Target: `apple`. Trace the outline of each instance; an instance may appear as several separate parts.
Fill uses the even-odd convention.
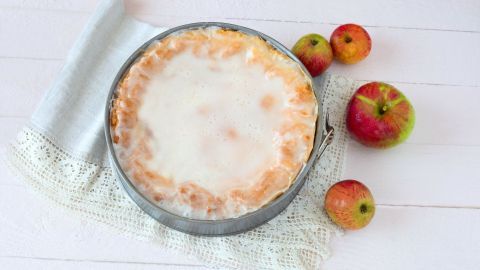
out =
[[[299,59],[304,65],[310,73],[312,77],[317,76],[325,71],[329,67],[332,62],[333,58],[332,50],[328,41],[322,36],[318,34],[309,34],[300,38],[293,47],[292,51]]]
[[[347,107],[346,124],[347,129],[354,139],[367,146],[378,148],[388,148],[396,145],[407,139],[413,129],[415,121],[415,113],[414,109],[406,97],[398,90],[394,86],[381,82],[371,82],[360,87],[354,94]]]
[[[341,62],[347,64],[353,64],[358,62],[362,60],[368,56],[370,52],[371,48],[371,39],[369,35],[366,30],[362,27],[358,25],[354,24],[346,24],[342,25],[335,29],[331,36],[330,41],[331,46],[333,51],[334,57]]]
[[[333,222],[345,229],[356,230],[364,227],[369,224],[375,213],[375,204],[372,194],[366,186],[357,180],[343,180],[330,187],[326,194],[324,207],[325,207],[327,213]]]

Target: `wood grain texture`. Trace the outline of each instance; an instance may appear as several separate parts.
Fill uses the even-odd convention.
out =
[[[80,261],[114,261],[128,263],[132,262],[140,264],[174,264],[190,266],[200,265],[193,259],[186,259],[184,255],[178,254],[161,248],[153,243],[143,242],[125,237],[103,225],[85,220],[79,217],[66,214],[56,206],[50,204],[24,185],[20,184],[0,187],[0,225],[0,260],[4,257],[14,257],[64,259]],[[11,202],[15,202],[15,207],[12,207]]]
[[[406,95],[414,107],[416,114],[416,120],[415,127],[407,143],[435,145],[479,146],[478,134],[480,134],[480,125],[473,124],[478,122],[480,113],[477,112],[477,108],[480,101],[480,87],[457,86],[399,83],[392,83]]]
[[[347,232],[345,236],[340,238],[335,238],[332,244],[333,253],[331,259],[324,264],[325,269],[351,270],[384,269],[394,270],[415,269],[440,269],[447,270],[470,269],[477,269],[480,262],[480,257],[476,255],[480,252],[478,241],[480,234],[478,227],[480,223],[480,211],[468,209],[443,209],[408,207],[403,208],[391,207],[379,207],[371,224],[362,231]]]
[[[191,265],[181,265],[161,263],[151,263],[129,262],[103,261],[89,261],[52,258],[39,258],[17,257],[0,257],[0,263],[3,269],[34,269],[57,270],[63,270],[67,269],[72,270],[106,270],[110,269],[119,270],[151,270],[155,269],[170,270],[198,270],[207,269],[206,267]]]
[[[343,65],[335,62],[328,71],[363,80],[379,80],[395,82],[473,86],[480,86],[480,78],[477,74],[477,64],[480,60],[480,51],[471,48],[480,46],[480,34],[460,32],[378,28],[367,28],[373,39],[373,50],[368,58],[355,66]],[[64,59],[88,18],[88,14],[78,13],[66,13],[51,11],[20,10],[4,9],[0,8],[0,15],[2,22],[0,29],[0,39],[7,41],[0,43],[0,57],[13,57],[43,59]],[[267,33],[290,48],[301,35],[313,32],[321,33],[328,37],[336,26],[327,24],[282,22],[225,19],[226,22],[237,23]],[[161,26],[174,26],[199,20],[199,18],[172,18],[164,16],[137,14],[139,19]],[[32,27],[40,29],[27,35],[20,35],[15,33],[28,33]],[[456,67],[462,67],[461,72],[453,72]]]
[[[159,0],[161,1],[152,0],[148,1],[126,1],[126,5],[132,12],[158,15],[183,16],[187,14],[202,14],[197,16],[204,18],[214,17],[226,19],[230,18],[250,20],[290,21],[298,23],[316,23],[340,25],[349,22],[353,22],[368,26],[424,29],[458,30],[463,31],[480,31],[480,24],[478,20],[478,14],[480,10],[480,3],[473,1],[427,1],[419,2],[414,0],[381,2],[373,0],[358,2],[349,0],[335,1],[324,1],[312,0],[298,1],[290,0],[279,2],[275,0],[253,1],[227,1],[219,0],[207,2],[183,0],[177,1]],[[446,18],[444,14],[450,14]]]
[[[12,9],[23,10],[29,9],[34,10],[52,10],[60,12],[71,12],[90,13],[94,10],[96,6],[101,0],[84,0],[80,1],[76,0],[43,0],[39,1],[35,0],[2,0],[0,3],[0,7]]]
[[[0,113],[0,117],[27,117],[31,115],[44,94],[48,89],[59,72],[62,66],[62,61],[57,60],[47,61],[35,59],[0,58],[0,102],[1,106]]]
[[[369,149],[355,142],[350,142],[348,151],[344,179],[356,179],[365,183],[371,190],[378,204],[402,205],[473,207],[480,208],[480,200],[478,194],[480,187],[480,147],[464,146],[432,145],[404,144],[388,150]]]
[[[477,193],[480,188],[480,145],[478,141],[480,113],[477,108],[480,101],[480,79],[477,66],[480,59],[480,2],[472,0],[450,1],[361,1],[319,1],[313,0],[281,1],[268,0],[260,1],[206,0],[200,1],[126,0],[127,12],[138,19],[161,26],[174,26],[195,21],[225,21],[252,27],[272,36],[289,47],[303,34],[317,32],[327,37],[338,24],[356,22],[366,26],[373,39],[373,51],[369,58],[354,67],[334,64],[329,71],[361,80],[380,80],[393,83],[408,96],[417,111],[417,122],[413,133],[406,143],[396,148],[384,151],[368,149],[354,142],[349,143],[344,178],[358,178],[370,187],[379,206],[372,224],[362,231],[348,232],[344,237],[335,239],[332,248],[332,258],[324,264],[326,269],[475,269],[480,264],[479,253],[480,200]],[[126,238],[100,225],[65,214],[38,197],[7,171],[4,164],[0,165],[0,269],[203,269],[196,260],[160,248],[153,243],[145,243]],[[62,67],[63,61],[99,0],[0,0],[0,126],[0,154],[25,122]]]
[[[89,13],[67,13],[48,11],[44,11],[17,9],[10,9],[0,8],[0,16],[1,20],[0,29],[0,56],[4,58],[19,58],[50,59],[64,59],[67,55],[68,51],[72,46],[75,40],[80,33],[88,19]]]
[[[476,61],[480,58],[480,51],[474,50],[472,46],[480,46],[480,34],[472,33],[400,29],[373,28],[365,27],[373,39],[372,51],[368,58],[355,65],[345,65],[334,62],[328,72],[345,75],[359,80],[380,80],[394,82],[472,86],[480,86],[480,77],[475,74]],[[322,34],[328,38],[331,32],[335,29],[334,25],[310,23],[297,24],[292,22],[250,21],[244,21],[236,19],[227,19],[223,21],[238,24],[258,30],[271,36],[290,48],[302,35],[314,32]],[[137,15],[138,19],[157,25],[173,26],[200,20],[197,18],[169,17],[153,15]],[[462,67],[461,71],[454,71],[453,67]]]
[[[343,237],[335,239],[332,248],[333,256],[325,265],[325,269],[406,269],[456,269],[460,265],[468,269],[475,269],[475,265],[480,263],[478,256],[473,256],[480,251],[476,243],[480,236],[477,229],[480,224],[480,211],[468,209],[444,209],[408,207],[387,207],[379,206],[375,217],[370,225],[361,231],[349,232]],[[143,267],[155,265],[163,270],[164,264],[187,264],[182,267],[194,268],[195,261],[158,248],[155,244],[139,242],[121,237],[101,226],[69,216],[49,207],[30,194],[22,194],[28,191],[24,187],[10,190],[26,202],[18,207],[15,215],[9,214],[9,221],[0,220],[4,228],[0,230],[0,250],[4,250],[0,256],[0,263],[5,257],[11,261],[13,256],[17,260],[32,258],[35,264],[51,266],[59,262],[66,259],[70,262],[59,264],[63,266],[70,264],[90,265],[99,264],[106,269],[121,267],[107,262],[115,262],[121,265],[132,265],[136,267],[139,263]],[[2,206],[6,200],[11,200],[14,194],[9,195],[2,192],[0,196],[5,198],[0,201]],[[18,262],[10,262],[16,266],[23,265]],[[38,263],[38,258],[48,259]],[[34,264],[27,261],[28,265]]]
[[[480,11],[480,2],[467,0],[455,1],[436,1],[432,0],[419,2],[414,0],[400,1],[385,1],[365,0],[360,4],[353,0],[331,1],[305,0],[301,1],[289,0],[279,2],[275,0],[253,1],[219,0],[178,0],[174,1],[162,0],[124,0],[129,12],[137,14],[151,14],[181,17],[187,14],[198,14],[197,18],[218,18],[229,19],[284,21],[290,21],[298,23],[311,22],[339,25],[349,22],[353,22],[368,26],[442,30],[453,31],[480,31],[480,23],[477,18]],[[99,0],[85,0],[81,1],[71,0],[56,1],[52,0],[25,0],[21,1],[13,0],[4,0],[0,3],[0,7],[42,10],[49,10],[79,12],[91,12]]]

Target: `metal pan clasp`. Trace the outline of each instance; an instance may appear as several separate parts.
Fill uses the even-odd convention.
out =
[[[327,111],[325,119],[325,128],[323,132],[322,141],[319,147],[319,152],[318,150],[317,154],[315,158],[315,161],[321,156],[327,147],[329,145],[333,142],[334,132],[334,128],[330,125],[329,120],[329,114]]]

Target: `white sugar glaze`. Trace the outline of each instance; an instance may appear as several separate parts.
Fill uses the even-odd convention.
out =
[[[152,132],[154,138],[148,142],[153,152],[157,154],[148,163],[149,167],[178,182],[193,181],[215,194],[219,194],[231,188],[251,185],[258,177],[257,173],[276,158],[274,148],[276,132],[279,128],[281,111],[285,98],[285,86],[280,78],[268,78],[259,66],[247,67],[244,55],[236,55],[222,61],[215,62],[207,58],[196,58],[189,50],[172,59],[162,72],[153,77],[147,85],[138,117]],[[274,99],[271,107],[267,110],[261,106],[263,99]]]
[[[142,60],[133,65],[129,72],[128,80],[120,85],[124,93],[118,100],[135,98],[136,120],[128,117],[131,113],[127,101],[117,103],[116,108],[119,112],[119,124],[115,127],[120,143],[115,145],[120,162],[126,173],[139,190],[166,210],[187,217],[203,219],[217,219],[235,217],[257,209],[285,191],[309,156],[313,142],[317,107],[315,97],[311,91],[309,82],[297,64],[287,57],[273,53],[271,48],[264,42],[249,36],[235,36],[232,43],[221,47],[213,54],[208,50],[219,44],[214,41],[225,38],[218,28],[197,30],[196,34],[209,36],[208,40],[196,47],[191,43],[184,49],[177,49],[184,41],[180,38],[188,32],[177,33],[166,45],[152,44],[154,49],[147,52]],[[241,41],[241,47],[226,57],[222,55],[235,45],[235,41]],[[166,59],[159,56],[170,50],[175,51],[175,55]],[[139,85],[142,94],[134,94]]]

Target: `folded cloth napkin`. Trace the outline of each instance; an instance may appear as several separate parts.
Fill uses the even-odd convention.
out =
[[[125,15],[122,1],[102,1],[69,54],[63,69],[50,90],[43,99],[31,119],[8,149],[7,160],[13,170],[40,194],[67,210],[81,215],[87,219],[107,224],[123,233],[140,239],[154,241],[163,247],[176,250],[195,257],[210,266],[218,267],[260,269],[279,269],[318,268],[320,262],[328,257],[328,243],[332,233],[342,233],[337,227],[331,223],[323,210],[324,193],[329,186],[341,177],[347,138],[344,123],[344,111],[349,98],[357,84],[353,81],[340,76],[326,75],[316,80],[323,93],[323,108],[329,112],[331,124],[335,127],[335,136],[332,144],[313,167],[303,188],[287,209],[274,219],[258,228],[242,234],[225,237],[201,237],[188,235],[165,227],[148,216],[133,203],[112,175],[108,160],[103,128],[103,112],[107,94],[114,78],[120,67],[132,52],[146,41],[164,30],[132,19]]]

